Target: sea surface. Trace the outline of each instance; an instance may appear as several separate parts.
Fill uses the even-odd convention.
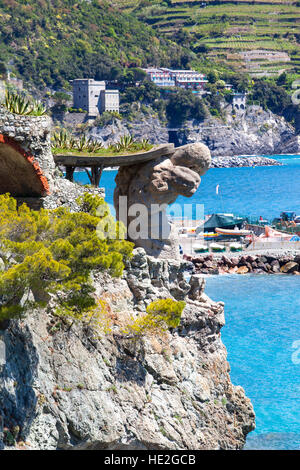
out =
[[[284,275],[225,275],[206,277],[206,294],[216,301],[224,301],[226,325],[222,329],[222,340],[228,350],[228,358],[231,368],[231,380],[236,385],[241,385],[252,402],[256,415],[256,430],[248,435],[246,449],[280,449],[284,450],[295,449],[300,450],[300,331],[299,327],[300,303],[300,276]]]
[[[249,216],[255,218],[261,216],[265,219],[270,220],[279,216],[281,211],[294,211],[300,215],[300,156],[286,155],[272,155],[271,157],[283,162],[283,166],[262,167],[222,168],[211,168],[202,178],[201,185],[195,194],[190,198],[179,196],[176,203],[182,204],[193,203],[193,218],[196,218],[196,204],[204,204],[204,215],[220,212],[233,213],[237,215]],[[105,187],[107,202],[113,205],[113,195],[115,184],[116,171],[106,170],[102,175],[100,186]],[[87,185],[89,181],[85,172],[76,172],[74,180]],[[219,194],[216,194],[216,185],[219,185]]]

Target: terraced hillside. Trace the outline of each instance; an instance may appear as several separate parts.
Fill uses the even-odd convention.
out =
[[[189,47],[195,52],[206,52],[214,61],[226,63],[238,69],[247,70],[256,75],[264,73],[277,73],[285,70],[300,71],[300,2],[291,0],[244,0],[235,2],[228,0],[169,0],[164,2],[161,0],[151,1],[117,0],[123,10],[130,11],[140,19],[145,21],[153,27],[168,36]]]

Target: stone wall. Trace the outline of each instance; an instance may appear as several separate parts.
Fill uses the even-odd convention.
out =
[[[104,197],[104,190],[100,188],[84,187],[78,184],[71,183],[63,178],[60,171],[56,168],[51,150],[51,119],[47,116],[40,117],[17,115],[10,113],[4,108],[0,106],[0,194],[7,192],[16,197],[19,204],[24,202],[34,209],[43,207],[51,209],[63,205],[67,206],[74,210],[79,210],[75,200],[85,192],[90,192]],[[3,176],[1,183],[1,171]]]
[[[53,179],[55,170],[55,166],[51,150],[50,140],[51,120],[48,116],[42,116],[38,117],[17,115],[10,113],[2,107],[0,107],[0,134],[7,137],[21,148],[29,157],[33,157],[33,164],[35,163],[39,168],[41,172],[41,176],[46,177],[50,191],[53,184]]]

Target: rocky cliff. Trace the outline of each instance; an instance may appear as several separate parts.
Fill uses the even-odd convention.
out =
[[[300,152],[300,141],[293,128],[285,119],[274,114],[270,111],[264,111],[260,106],[248,106],[245,111],[234,111],[230,105],[225,109],[226,113],[226,122],[214,119],[206,122],[207,129],[200,130],[192,130],[182,134],[182,139],[186,140],[187,143],[196,141],[200,138],[210,149],[213,156],[236,155],[264,155],[273,154],[296,153]]]
[[[188,284],[183,271],[192,266],[188,263],[174,262],[147,257],[142,249],[137,249],[122,279],[114,280],[102,273],[94,273],[94,282],[98,296],[109,302],[114,325],[120,325],[129,314],[137,315],[153,299],[171,297],[178,300],[185,299],[187,304],[183,314],[180,327],[166,333],[161,337],[147,336],[136,342],[113,333],[96,336],[92,330],[79,324],[72,326],[58,322],[50,307],[34,311],[23,321],[12,321],[7,329],[1,332],[0,343],[5,343],[6,360],[0,358],[0,442],[2,447],[34,449],[222,449],[239,449],[243,447],[246,435],[254,428],[254,414],[252,406],[243,389],[231,383],[225,349],[219,332],[224,324],[223,304],[211,301],[204,293],[204,280],[194,275]]]
[[[233,110],[231,104],[224,108],[225,119],[210,118],[201,123],[194,121],[190,121],[184,124],[180,130],[170,130],[166,124],[162,124],[157,117],[141,117],[133,122],[115,120],[113,124],[103,127],[95,127],[91,129],[90,133],[107,144],[118,141],[122,135],[130,133],[138,140],[147,139],[153,143],[165,143],[169,141],[178,145],[184,145],[188,143],[201,142],[205,143],[209,148],[213,157],[225,156],[246,155],[291,154],[300,152],[300,139],[291,125],[283,118],[274,114],[270,111],[264,111],[260,106],[249,106],[244,110]]]

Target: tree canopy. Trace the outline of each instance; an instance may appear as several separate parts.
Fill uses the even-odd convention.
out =
[[[121,225],[113,219],[106,204],[102,198],[86,194],[78,200],[82,212],[71,212],[66,206],[53,210],[32,211],[24,204],[18,208],[16,200],[8,195],[0,195],[0,232],[1,256],[3,263],[0,279],[0,321],[21,315],[34,303],[46,300],[49,293],[55,293],[56,299],[60,305],[78,315],[95,305],[90,275],[93,270],[105,270],[113,276],[121,276],[125,261],[131,256],[133,244],[124,240],[124,231]]]

